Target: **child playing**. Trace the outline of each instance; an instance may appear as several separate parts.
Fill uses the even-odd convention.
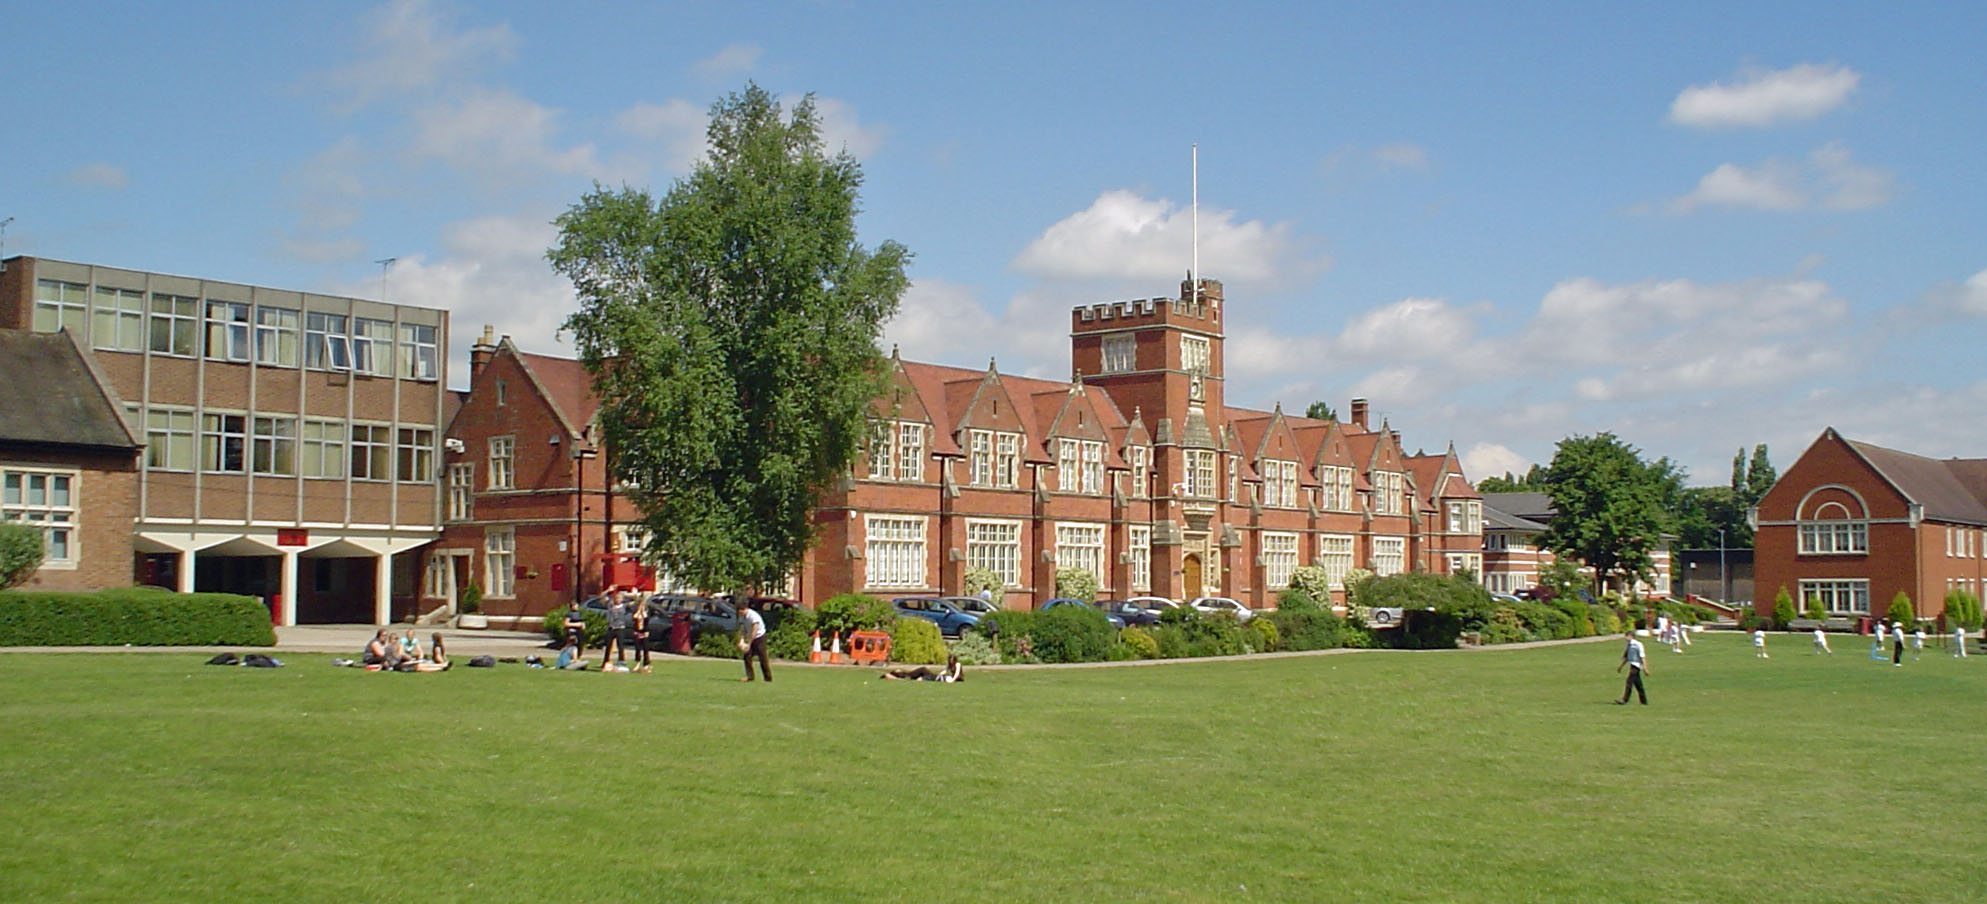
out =
[[[1763,629],[1755,629],[1752,635],[1752,642],[1755,649],[1756,657],[1764,659],[1769,657],[1765,650],[1765,633]]]
[[[1829,647],[1825,633],[1821,626],[1816,626],[1813,633],[1815,652],[1817,655],[1824,654],[1832,655],[1832,651]]]

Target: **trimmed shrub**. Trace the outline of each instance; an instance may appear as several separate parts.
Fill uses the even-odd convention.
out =
[[[910,664],[941,664],[945,662],[947,649],[938,626],[932,622],[921,618],[908,617],[897,619],[892,630],[891,661]]]
[[[693,654],[714,658],[741,659],[743,654],[736,646],[736,636],[726,632],[711,630],[707,630],[696,635],[692,646]]]
[[[1906,592],[1900,590],[1893,598],[1888,609],[1888,618],[1892,621],[1902,625],[1910,625],[1915,623],[1916,618],[1911,599]]]
[[[1792,598],[1787,588],[1783,584],[1777,592],[1774,598],[1773,609],[1773,622],[1775,630],[1786,630],[1796,616]]]
[[[1344,632],[1344,621],[1327,609],[1297,609],[1281,608],[1274,612],[1257,616],[1257,621],[1268,620],[1277,627],[1279,648],[1294,651],[1332,649],[1341,646]]]
[[[1522,642],[1527,639],[1526,631],[1516,609],[1509,606],[1495,608],[1489,622],[1477,632],[1480,642],[1485,645],[1490,645]]]
[[[1350,610],[1358,606],[1370,606],[1371,604],[1358,597],[1359,586],[1369,579],[1376,577],[1375,573],[1369,569],[1359,568],[1354,568],[1348,570],[1343,576],[1342,581],[1346,596],[1345,607]]]
[[[855,630],[889,631],[898,617],[894,606],[889,602],[867,594],[845,593],[833,597],[821,603],[817,611],[817,626],[825,636],[839,631],[844,640]]]
[[[1103,613],[1091,607],[1066,605],[1036,612],[1031,632],[1034,655],[1044,662],[1063,663],[1105,661],[1115,640],[1114,632]]]
[[[1284,591],[1278,595],[1276,609],[1281,610],[1315,610],[1323,608],[1314,598],[1304,591],[1292,588]]]
[[[1088,603],[1095,602],[1097,587],[1097,579],[1088,569],[1070,567],[1057,569],[1055,573],[1056,596],[1075,599]]]
[[[1152,633],[1160,658],[1169,659],[1183,658],[1190,655],[1185,630],[1182,624],[1162,624]]]
[[[1245,638],[1246,645],[1254,652],[1273,652],[1279,649],[1280,632],[1276,624],[1270,619],[1259,614],[1244,625],[1245,633],[1253,635],[1253,639]]]
[[[1807,600],[1805,615],[1809,620],[1821,621],[1827,618],[1825,609],[1819,596],[1811,594]]]
[[[1038,662],[1034,655],[1032,634],[1037,613],[1031,610],[1002,610],[986,615],[978,625],[978,629],[991,633],[992,642],[1005,662]]]
[[[483,591],[479,584],[472,580],[464,589],[458,603],[458,611],[462,614],[473,614],[480,611],[480,604],[484,595]]]
[[[1292,594],[1298,594],[1315,605],[1328,607],[1331,599],[1331,580],[1329,572],[1321,566],[1306,565],[1293,568],[1285,595],[1286,599]],[[1279,606],[1288,605],[1280,601]]]
[[[1619,615],[1613,610],[1605,606],[1593,605],[1588,608],[1594,635],[1616,635],[1622,632],[1623,623]]]
[[[1178,624],[1186,646],[1185,655],[1191,657],[1211,657],[1240,655],[1248,651],[1241,625],[1233,617],[1226,614],[1211,614],[1197,613]]]
[[[256,597],[228,594],[183,594],[144,588],[128,588],[92,592],[0,591],[0,646],[180,645],[274,646],[275,638],[269,609]]]
[[[10,588],[18,585],[29,579],[44,561],[45,543],[42,530],[15,522],[0,522],[0,588]]]
[[[1978,598],[1965,591],[1954,590],[1949,592],[1945,599],[1945,616],[1948,624],[1957,625],[1971,629],[1980,627],[1982,620],[1982,603]]]
[[[765,614],[768,620],[767,649],[769,656],[782,659],[804,661],[808,659],[812,651],[812,635],[816,622],[816,615],[813,610],[802,608],[771,607]]]
[[[601,611],[582,608],[581,615],[586,624],[584,635],[585,647],[596,648],[603,646],[607,633],[607,624],[605,614]],[[563,624],[568,608],[558,607],[547,613],[542,620],[542,629],[552,641],[563,642],[565,635]]]
[[[967,567],[963,575],[962,582],[964,595],[976,596],[983,590],[990,591],[997,601],[1006,587],[998,574],[989,569],[980,567]]]
[[[1157,659],[1160,655],[1158,643],[1152,635],[1139,628],[1129,627],[1118,633],[1118,648],[1127,652],[1124,659]]]
[[[991,640],[976,631],[967,631],[951,645],[950,653],[965,665],[994,665],[1002,662],[1000,654]]]

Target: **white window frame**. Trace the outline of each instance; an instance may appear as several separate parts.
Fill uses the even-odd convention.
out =
[[[970,485],[978,487],[992,486],[994,478],[993,433],[989,430],[969,430],[969,479]]]
[[[357,373],[390,378],[394,373],[395,329],[392,321],[373,318],[354,317],[352,321],[351,341],[352,347],[352,370]]]
[[[894,477],[894,437],[893,422],[885,420],[872,421],[871,443],[868,452],[868,478],[874,480],[888,480]]]
[[[426,324],[400,323],[399,328],[399,358],[398,373],[401,378],[422,381],[433,381],[438,379],[438,327]]]
[[[1329,586],[1335,589],[1343,589],[1345,577],[1354,569],[1355,559],[1356,539],[1353,535],[1335,534],[1318,535],[1318,553],[1315,560],[1317,565],[1326,571],[1329,581]]]
[[[40,569],[73,570],[81,560],[79,521],[80,475],[76,470],[9,467],[0,470],[0,520],[26,524],[41,530],[44,542],[44,557]]]
[[[1101,347],[1101,364],[1102,372],[1108,374],[1129,372],[1135,369],[1136,349],[1136,337],[1128,332],[1103,336]]]
[[[451,464],[448,467],[447,477],[448,493],[448,512],[449,520],[458,521],[470,521],[473,513],[473,491],[474,469],[473,462]]]
[[[488,464],[487,469],[489,482],[488,489],[495,490],[510,490],[515,488],[515,440],[514,436],[491,437],[488,441]]]
[[[1264,505],[1286,508],[1295,508],[1297,504],[1298,468],[1297,462],[1271,459],[1263,461],[1264,497]]]
[[[244,413],[217,411],[205,411],[200,416],[199,470],[206,473],[246,473],[248,466],[248,416]]]
[[[1825,610],[1832,615],[1870,615],[1869,584],[1868,579],[1802,579],[1798,581],[1800,595],[1796,607],[1804,611],[1810,596],[1820,596]]]
[[[90,322],[88,285],[49,279],[37,279],[31,324],[33,333],[55,333],[67,325],[79,339],[87,336]]]
[[[1476,553],[1465,553],[1451,552],[1445,554],[1445,562],[1449,574],[1457,574],[1466,570],[1478,577],[1481,584],[1483,576],[1481,555]]]
[[[868,514],[864,516],[865,542],[865,586],[873,588],[920,589],[926,586],[927,561],[926,548],[927,518],[922,516],[900,516]]]
[[[349,427],[348,463],[351,479],[359,481],[387,481],[392,478],[394,469],[393,428],[388,425],[354,422]]]
[[[1106,525],[1089,522],[1058,522],[1055,526],[1056,547],[1055,558],[1058,568],[1078,568],[1091,572],[1100,590],[1107,588],[1108,573],[1104,566]]]
[[[1127,446],[1126,453],[1131,465],[1131,480],[1130,495],[1137,498],[1144,498],[1149,493],[1150,473],[1150,450],[1146,447],[1138,445]]]
[[[425,576],[423,596],[427,598],[444,598],[447,594],[447,585],[448,569],[452,567],[450,555],[444,551],[431,552],[427,560],[427,569]]]
[[[148,317],[148,348],[152,354],[186,358],[197,357],[202,309],[199,298],[156,292],[151,295]]]
[[[145,425],[147,442],[146,464],[147,470],[190,472],[196,470],[199,461],[198,420],[195,410],[155,407],[146,408]]]
[[[1001,432],[996,435],[996,447],[994,463],[994,485],[1000,488],[1014,489],[1019,486],[1021,433]]]
[[[345,479],[348,475],[348,438],[346,422],[336,420],[307,418],[301,424],[299,469],[304,478],[327,479]]]
[[[1279,590],[1288,587],[1290,577],[1298,562],[1298,552],[1299,536],[1293,532],[1262,532],[1261,537],[1262,554],[1265,571],[1265,581],[1270,590]]]
[[[94,288],[93,309],[92,347],[107,350],[142,353],[147,343],[145,320],[147,308],[144,291],[99,285]]]
[[[1206,337],[1187,335],[1182,335],[1180,345],[1182,370],[1188,373],[1205,376],[1210,373],[1211,363],[1211,343]]]
[[[204,355],[207,359],[247,363],[252,357],[251,338],[251,307],[248,303],[209,299],[205,303]]]
[[[918,482],[923,480],[925,425],[913,422],[898,422],[896,433],[897,479],[904,481]]]
[[[1183,493],[1187,498],[1204,499],[1213,499],[1217,488],[1215,481],[1216,454],[1213,450],[1197,449],[1184,450],[1186,467],[1185,468]]]
[[[424,483],[433,481],[435,474],[435,431],[432,427],[404,426],[397,430],[395,453],[395,471],[397,479],[402,482]]]
[[[251,446],[249,468],[252,473],[268,476],[295,476],[297,469],[298,422],[296,416],[258,415],[252,418],[250,442]]]
[[[1798,555],[1865,555],[1869,553],[1867,521],[1828,520],[1824,521],[1803,521],[1798,524],[1799,547]]]
[[[1021,522],[1008,520],[970,519],[966,521],[966,560],[969,566],[989,570],[1001,578],[1004,587],[1016,587],[1020,585],[1021,569]]]
[[[304,316],[305,334],[304,352],[305,366],[310,369],[340,371],[352,370],[352,348],[348,328],[349,320],[346,315],[323,312],[306,312]]]
[[[1127,532],[1128,583],[1130,591],[1136,593],[1151,592],[1151,527],[1147,525],[1128,525]]]
[[[515,594],[515,570],[516,560],[514,527],[493,527],[485,529],[485,596],[495,598],[513,598]]]
[[[1060,492],[1077,492],[1080,483],[1081,445],[1079,441],[1072,439],[1059,439],[1057,447],[1057,487]]]
[[[1094,441],[1083,441],[1081,445],[1082,462],[1080,492],[1094,495],[1101,494],[1105,491],[1103,454],[1104,446],[1102,442]]]
[[[1405,537],[1373,537],[1369,568],[1376,576],[1383,577],[1403,573],[1406,567],[1405,552]]]
[[[254,351],[256,363],[262,366],[297,367],[299,363],[301,313],[296,310],[258,305],[256,312]]]

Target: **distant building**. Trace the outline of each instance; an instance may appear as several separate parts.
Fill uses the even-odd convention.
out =
[[[158,584],[178,589],[246,593],[270,601],[276,622],[385,622],[414,612],[417,550],[439,536],[436,448],[444,412],[447,314],[441,310],[29,257],[13,257],[0,273],[0,328],[46,333],[66,329],[85,348],[145,445],[130,501],[129,545],[120,553],[86,544],[82,554],[91,573],[123,572],[116,584]]]
[[[1344,423],[1226,405],[1221,284],[1182,284],[1180,296],[1081,306],[1072,313],[1072,380],[1058,381],[890,357],[892,390],[872,408],[879,444],[819,503],[819,541],[786,587],[761,589],[814,603],[849,590],[892,596],[960,593],[967,567],[984,567],[1002,578],[1008,607],[1029,608],[1052,597],[1057,568],[1081,568],[1096,576],[1102,597],[1230,595],[1252,607],[1273,606],[1297,565],[1321,565],[1338,581],[1357,567],[1381,573],[1480,571],[1482,506],[1451,449],[1435,454],[1409,454],[1388,425],[1371,426],[1367,401],[1354,399]],[[472,387],[447,434],[461,446],[447,455],[448,530],[430,557],[428,594],[484,580],[486,614],[527,621],[574,596],[598,592],[600,553],[625,549],[633,511],[601,485],[600,458],[572,458],[572,450],[593,451],[594,402],[578,362],[524,353],[488,338],[472,354]]]
[[[32,525],[43,532],[45,545],[42,566],[22,586],[35,589],[79,590],[129,586],[132,578],[136,486],[142,442],[124,418],[124,404],[70,331],[42,334],[0,329],[0,384],[11,388],[0,395],[0,519]]]
[[[1538,585],[1541,570],[1557,560],[1557,555],[1539,544],[1538,538],[1558,515],[1548,495],[1540,491],[1483,494],[1486,523],[1483,537],[1484,565],[1484,585],[1493,593],[1516,593]],[[1636,582],[1635,593],[1645,597],[1666,597],[1671,595],[1673,566],[1670,545],[1675,538],[1666,535],[1651,552],[1653,574],[1650,580]]]
[[[1809,599],[1819,599],[1830,616],[1886,615],[1897,592],[1907,593],[1919,618],[1940,617],[1946,593],[1958,589],[1979,596],[1987,567],[1987,459],[1934,459],[1847,439],[1830,426],[1784,473],[1749,515],[1754,522],[1755,611],[1770,615],[1775,595],[1784,587],[1803,611]]]

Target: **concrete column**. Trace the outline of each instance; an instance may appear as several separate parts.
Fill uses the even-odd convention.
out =
[[[279,617],[282,626],[292,626],[296,625],[298,573],[299,559],[296,550],[287,550],[282,554],[280,584],[281,605]]]
[[[376,557],[375,592],[375,611],[374,624],[379,625],[391,624],[391,594],[392,556],[391,552],[383,552]]]
[[[179,558],[177,570],[178,580],[178,591],[182,593],[193,593],[195,586],[195,576],[196,552],[190,548],[179,552]]]

